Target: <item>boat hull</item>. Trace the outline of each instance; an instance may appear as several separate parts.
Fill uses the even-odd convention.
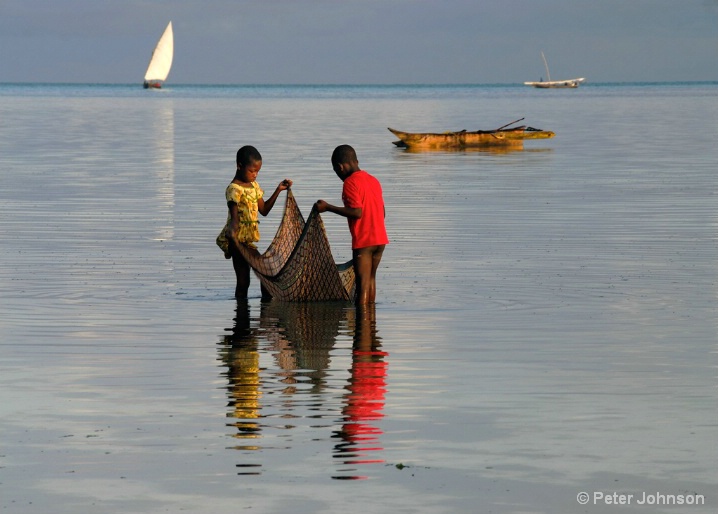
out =
[[[161,89],[163,84],[162,81],[144,81],[143,86],[144,89]]]
[[[578,79],[573,79],[558,81],[546,81],[528,82],[524,82],[524,86],[525,85],[531,86],[535,88],[546,89],[569,88],[578,88],[581,83],[585,82],[586,78],[576,78]]]
[[[477,148],[506,147],[522,147],[525,140],[540,139],[549,139],[554,137],[555,132],[536,129],[522,126],[509,129],[470,132],[466,131],[435,133],[410,133],[389,128],[387,129],[400,139],[393,143],[399,147],[414,149],[454,149]]]

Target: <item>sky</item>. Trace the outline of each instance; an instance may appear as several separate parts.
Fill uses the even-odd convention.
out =
[[[168,83],[183,84],[508,84],[547,78],[540,52],[545,52],[552,80],[585,77],[591,82],[718,81],[718,0],[134,0],[0,0],[0,82],[91,83],[126,84],[142,82],[151,52],[169,20],[174,24],[175,56]]]

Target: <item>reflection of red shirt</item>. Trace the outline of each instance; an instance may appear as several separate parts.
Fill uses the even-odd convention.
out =
[[[348,421],[363,421],[379,419],[383,417],[382,411],[384,406],[386,371],[387,363],[382,361],[375,362],[355,362],[352,367],[352,377],[351,394],[345,411],[348,416]]]
[[[371,246],[384,245],[389,243],[384,221],[385,212],[381,184],[377,179],[365,171],[360,170],[351,174],[343,183],[342,199],[345,207],[362,209],[362,217],[358,219],[348,218],[349,229],[352,237],[352,250]]]
[[[343,457],[343,464],[363,464],[384,463],[380,454],[370,453],[383,450],[379,438],[382,433],[381,429],[373,424],[383,417],[383,408],[385,403],[387,364],[383,359],[388,353],[377,350],[367,351],[354,349],[351,370],[351,377],[347,388],[349,392],[346,398],[347,402],[343,410],[344,420],[340,435],[345,442],[336,447],[337,457]],[[365,479],[365,476],[340,477],[340,478]]]

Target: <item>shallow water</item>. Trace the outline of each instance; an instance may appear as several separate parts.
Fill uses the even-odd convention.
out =
[[[589,85],[574,91],[537,91],[521,87],[173,88],[151,93],[132,86],[0,86],[0,504],[4,512],[287,512],[616,512],[715,512],[718,421],[716,386],[716,189],[718,86],[708,85]],[[318,197],[338,203],[341,185],[328,164],[332,148],[341,142],[355,145],[362,165],[383,181],[391,242],[383,258],[376,309],[365,314],[343,304],[261,304],[256,280],[247,305],[232,300],[233,272],[213,242],[224,221],[223,190],[233,174],[234,153],[241,144],[256,144],[265,159],[258,181],[269,192],[284,177],[292,178],[298,204],[306,214]],[[522,117],[531,126],[556,131],[555,140],[526,142],[523,151],[410,153],[393,147],[387,127],[416,131],[489,129]],[[704,506],[594,505],[593,492],[705,495]],[[345,220],[325,213],[324,220],[337,262],[351,257]],[[268,245],[281,216],[280,204],[259,226]],[[584,490],[593,497],[585,508],[575,498]]]

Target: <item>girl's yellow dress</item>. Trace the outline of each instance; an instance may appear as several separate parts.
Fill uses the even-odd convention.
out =
[[[249,186],[242,186],[232,183],[226,188],[225,197],[227,202],[233,202],[237,204],[240,225],[238,235],[238,242],[245,244],[253,248],[257,247],[252,243],[260,241],[258,213],[258,200],[264,196],[264,192],[256,181]],[[216,239],[216,243],[224,252],[225,258],[229,259],[231,256],[229,250],[229,244],[226,233],[231,221],[231,217],[229,211],[225,225]]]

